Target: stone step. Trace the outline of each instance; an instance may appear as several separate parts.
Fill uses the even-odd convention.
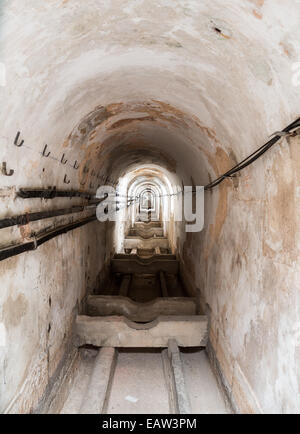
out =
[[[130,236],[140,236],[145,239],[149,238],[154,237],[154,235],[162,237],[164,235],[163,232],[163,228],[149,227],[151,228],[144,228],[140,227],[142,228],[132,229],[130,230],[128,234]]]
[[[160,227],[158,228],[162,227],[162,223],[160,221],[156,221],[144,222],[139,221],[134,223],[134,228],[143,228]]]
[[[123,253],[117,253],[119,254],[115,254],[113,259],[131,259],[131,260],[135,259],[144,264],[147,264],[157,259],[160,260],[176,260],[176,255],[170,254],[159,254],[161,255],[154,254],[150,257],[147,258],[139,256],[138,254],[134,253],[127,254]]]
[[[87,297],[87,312],[89,316],[101,316],[122,315],[131,320],[131,321],[144,322],[152,321],[161,315],[196,315],[196,302],[195,298],[183,297],[178,297],[158,298],[146,303],[139,303],[134,301],[127,297],[117,296],[91,295]]]
[[[168,347],[168,341],[175,338],[179,347],[195,347],[206,346],[208,322],[207,317],[203,315],[185,316],[161,316],[151,322],[144,324],[139,324],[131,321],[122,316],[96,317],[78,315],[75,323],[74,344],[79,347],[85,345],[92,345],[98,347],[118,347],[143,348]]]
[[[112,259],[111,264],[111,269],[113,273],[132,273],[130,274],[139,273],[157,273],[161,271],[172,274],[177,274],[179,271],[179,261],[172,259],[171,260],[154,258],[151,260],[146,262],[138,259],[133,255],[127,255],[131,257],[124,259]]]
[[[167,249],[169,247],[169,243],[168,238],[164,237],[156,237],[148,239],[145,239],[141,237],[133,237],[127,236],[124,240],[124,249],[132,249],[136,248],[141,249],[155,249],[156,246]]]
[[[155,255],[160,255],[161,253],[160,247],[156,246],[155,249]]]

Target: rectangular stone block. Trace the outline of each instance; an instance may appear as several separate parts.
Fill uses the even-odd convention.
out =
[[[95,295],[89,295],[87,301],[87,312],[89,316],[109,316],[113,315],[124,316],[132,321],[143,322],[152,321],[162,315],[167,316],[172,315],[183,316],[196,314],[196,303],[195,298],[183,297],[176,297],[158,298],[146,303],[138,303],[127,297],[117,296]]]
[[[150,347],[168,347],[168,341],[175,338],[179,347],[192,347],[205,346],[207,341],[207,317],[202,315],[188,316],[161,316],[149,323],[144,324],[140,324],[130,321],[124,317],[117,316],[107,317],[92,317],[79,315],[76,320],[75,329],[75,337],[74,344],[77,346],[82,346],[87,344],[99,347],[139,347],[143,348]]]

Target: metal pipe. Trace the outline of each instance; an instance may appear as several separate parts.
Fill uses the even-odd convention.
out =
[[[68,197],[70,198],[75,197],[79,197],[84,198],[89,200],[95,197],[93,194],[85,192],[80,191],[68,190],[56,190],[56,187],[50,187],[47,189],[21,189],[17,192],[17,196],[24,199],[33,198],[37,198],[52,199],[58,197]]]
[[[1,229],[17,225],[25,225],[31,222],[49,218],[54,217],[66,215],[81,212],[85,210],[96,207],[96,205],[91,206],[78,206],[74,207],[55,210],[37,212],[24,214],[7,218],[0,220],[0,229]]]
[[[39,246],[52,239],[60,235],[68,232],[82,226],[87,224],[96,220],[96,215],[94,215],[89,217],[67,225],[65,225],[47,233],[42,234],[37,236],[31,241],[17,245],[13,245],[3,249],[0,249],[0,262],[6,259],[20,254],[29,251],[36,250]]]

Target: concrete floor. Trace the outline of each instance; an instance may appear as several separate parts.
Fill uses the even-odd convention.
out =
[[[164,376],[161,354],[160,350],[127,349],[119,351],[118,357],[107,406],[107,414],[165,414],[169,412],[168,392]],[[204,414],[231,413],[227,406],[223,394],[220,390],[204,350],[189,350],[181,353],[186,387],[191,405],[192,413]],[[83,399],[86,393],[96,354],[95,350],[81,350],[81,354],[79,366],[75,373],[72,387],[60,414],[78,414]]]
[[[203,414],[225,414],[231,412],[226,403],[223,394],[219,388],[215,377],[210,366],[208,358],[204,350],[194,350],[196,351],[181,352],[181,356],[186,386],[190,401],[192,413]]]
[[[95,358],[97,354],[97,351],[91,350],[81,350],[80,355],[80,362],[78,368],[74,374],[73,383],[71,389],[62,409],[60,413],[63,414],[78,414],[83,398],[86,393],[89,383],[90,377],[92,373]]]
[[[140,351],[136,352],[128,351],[121,351],[119,354],[110,396],[107,413],[112,414],[118,414],[122,413],[127,414],[163,414],[169,412],[168,393],[165,382],[161,355],[159,351]]]

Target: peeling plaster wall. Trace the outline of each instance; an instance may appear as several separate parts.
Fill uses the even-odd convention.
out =
[[[284,127],[299,115],[299,88],[293,86],[293,64],[299,60],[299,34],[300,4],[292,0],[225,0],[182,1],[70,0],[26,1],[26,5],[16,0],[2,1],[0,60],[6,66],[6,86],[0,88],[2,104],[0,162],[5,161],[15,172],[12,178],[1,176],[1,216],[5,217],[25,211],[23,202],[15,199],[14,190],[23,187],[44,187],[70,188],[93,192],[107,176],[112,183],[140,165],[156,164],[171,172],[186,185],[194,184],[203,185],[239,161],[268,139],[269,134]],[[239,411],[287,412],[299,410],[299,318],[297,294],[298,272],[298,155],[296,138],[288,144],[283,143],[241,174],[236,186],[227,181],[214,191],[206,194],[206,229],[199,235],[185,234],[182,225],[175,223],[173,236],[177,243],[183,271],[198,294],[203,308],[207,303],[211,322],[210,337],[211,345],[231,397]],[[63,330],[70,330],[71,312],[88,287],[85,275],[94,283],[104,260],[104,248],[108,259],[111,249],[102,241],[113,239],[113,225],[108,225],[105,237],[98,224],[94,223],[48,243],[38,250],[1,263],[1,311],[10,325],[8,333],[14,344],[4,351],[0,348],[2,373],[1,409],[5,409],[17,392],[23,390],[21,400],[10,411],[29,411],[37,402],[64,351]],[[29,236],[29,228],[15,228],[5,232],[1,240],[2,246]],[[57,306],[68,306],[51,312],[47,303],[52,291],[57,299]],[[28,209],[52,208],[52,203],[27,202]],[[18,130],[26,144],[21,148],[14,147],[13,141]],[[75,268],[73,256],[84,256],[82,266]],[[41,157],[46,142],[53,158]],[[56,326],[52,325],[49,337],[46,331],[54,311]],[[10,322],[10,312],[16,312],[19,323]],[[66,167],[60,164],[62,153],[68,160]],[[65,277],[72,272],[79,275],[70,281]],[[81,164],[78,171],[71,168],[76,160]],[[63,183],[65,174],[71,182],[68,187]],[[85,258],[88,244],[92,260]],[[56,271],[49,281],[49,268]],[[103,247],[99,252],[96,246],[99,241]],[[51,333],[55,340],[50,348]],[[57,250],[55,243],[65,246]]]
[[[197,261],[202,265],[196,272],[195,284],[201,289],[202,307],[207,303],[211,321],[210,338],[214,353],[212,359],[216,357],[229,393],[237,410],[243,412],[298,413],[300,404],[299,397],[299,300],[299,200],[298,196],[299,158],[298,152],[300,141],[298,137],[282,141],[271,153],[241,174],[238,187],[224,186],[221,192],[224,212],[219,211],[215,218],[197,240],[193,240],[193,252],[198,254]],[[198,245],[205,245],[207,250],[199,251]]]
[[[97,276],[103,264],[103,252],[100,247],[103,243],[103,236],[96,222],[83,227],[54,239],[40,247],[35,252],[31,252],[0,262],[1,286],[0,317],[6,328],[7,346],[0,348],[0,406],[1,412],[20,413],[28,413],[34,409],[42,397],[49,380],[53,377],[60,362],[70,350],[73,320],[76,313],[82,309],[82,305],[87,289],[93,289],[97,284]]]

